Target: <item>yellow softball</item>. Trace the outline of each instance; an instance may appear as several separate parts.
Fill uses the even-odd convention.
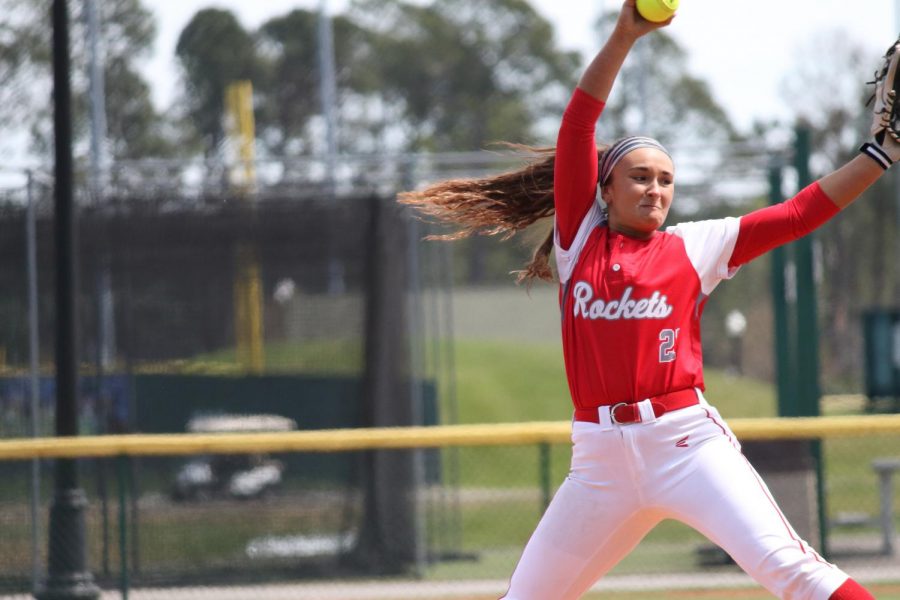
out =
[[[674,14],[679,5],[679,0],[636,0],[637,9],[641,16],[649,21],[656,22],[661,22],[666,20]]]

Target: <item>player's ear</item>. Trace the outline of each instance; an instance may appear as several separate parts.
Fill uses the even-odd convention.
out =
[[[611,179],[603,185],[598,187],[599,195],[601,200],[607,205],[611,205],[613,198]]]

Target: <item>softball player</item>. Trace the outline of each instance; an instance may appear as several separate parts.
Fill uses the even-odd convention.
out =
[[[893,114],[893,99],[879,89],[873,143],[864,144],[860,155],[781,205],[767,207],[739,218],[683,223],[661,230],[674,196],[675,170],[670,155],[660,143],[647,137],[627,137],[598,153],[594,128],[626,55],[638,37],[670,23],[651,23],[638,16],[634,0],[625,1],[614,32],[584,73],[563,116],[555,155],[516,173],[477,182],[453,181],[401,196],[401,201],[464,227],[458,235],[487,230],[494,233],[514,232],[551,213],[548,203],[552,201],[556,220],[552,236],[540,247],[523,277],[548,277],[547,256],[555,248],[562,315],[562,335],[567,377],[574,406],[571,470],[530,539],[511,578],[505,600],[570,600],[578,598],[625,556],[662,519],[676,519],[689,525],[723,548],[753,578],[780,599],[855,600],[873,598],[863,587],[824,559],[795,533],[719,413],[704,399],[700,323],[705,301],[720,281],[733,277],[741,265],[773,248],[807,234],[852,202],[900,157],[900,146],[883,132]]]

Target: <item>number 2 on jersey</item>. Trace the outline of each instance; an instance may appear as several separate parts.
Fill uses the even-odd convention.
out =
[[[665,363],[675,361],[676,355],[674,348],[680,328],[678,329],[665,329],[660,331],[659,338],[660,342],[659,355],[659,363]]]

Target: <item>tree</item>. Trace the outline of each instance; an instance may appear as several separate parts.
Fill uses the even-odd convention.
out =
[[[136,62],[149,53],[157,33],[157,29],[154,17],[138,0],[103,0],[97,2],[100,12],[101,39],[105,48],[104,77],[105,81],[107,134],[110,154],[113,160],[172,156],[176,151],[177,146],[164,136],[165,120],[153,105],[149,85],[138,70]]]
[[[256,90],[261,98],[257,121],[259,136],[275,155],[282,156],[288,153],[292,142],[297,145],[311,116],[319,113],[318,91],[319,85],[319,70],[317,66],[317,14],[298,9],[263,24],[256,36],[265,66],[265,75]]]
[[[307,135],[307,126],[312,118],[321,114],[320,87],[321,79],[319,49],[319,13],[296,9],[285,15],[271,19],[263,24],[255,35],[264,72],[258,87],[259,100],[257,121],[259,136],[267,148],[277,157],[302,153],[312,148]],[[368,34],[343,15],[332,18],[338,96],[345,96],[351,90],[364,93],[375,88],[368,81],[371,51]]]
[[[147,84],[139,73],[136,63],[148,53],[156,33],[156,25],[152,14],[137,0],[105,0],[98,2],[101,44],[104,48],[104,64],[106,91],[107,138],[113,159],[142,156],[151,151],[168,155],[173,149],[161,139],[162,118],[153,106]],[[50,4],[49,0],[0,0],[5,19],[0,25],[0,121],[5,125],[18,126],[30,129],[33,150],[47,156],[52,146],[52,48],[49,34]],[[80,143],[89,133],[86,29],[83,13],[72,13],[70,40],[74,118],[76,149],[87,146]]]
[[[21,122],[28,112],[27,108],[37,95],[34,86],[28,85],[28,75],[33,72],[37,64],[49,64],[51,50],[45,33],[49,16],[49,4],[45,2],[31,2],[27,0],[0,0],[0,11],[4,15],[0,23],[0,124],[5,126]]]
[[[255,80],[259,74],[258,61],[252,37],[241,25],[231,11],[211,8],[198,11],[180,34],[176,47],[176,53],[184,73],[184,86],[183,101],[186,107],[185,113],[207,156],[215,154],[224,139],[223,121],[226,87],[233,82],[241,80]]]
[[[110,155],[113,160],[134,160],[152,157],[171,157],[178,151],[174,141],[165,134],[165,121],[153,106],[150,89],[147,83],[125,59],[115,57],[107,62],[105,69],[107,120],[107,135]]]
[[[444,0],[423,6],[396,0],[359,0],[351,6],[349,15],[373,34],[379,60],[376,66],[384,107],[400,107],[407,149],[440,151],[481,149],[487,144],[500,140],[531,142],[537,139],[540,121],[550,115],[558,119],[569,91],[574,85],[578,56],[556,49],[552,26],[524,0]],[[387,112],[386,117],[396,123],[395,116]]]
[[[556,121],[575,79],[578,56],[556,49],[552,27],[523,0],[447,0],[423,6],[402,0],[358,0],[347,13],[333,19],[340,118],[345,126],[342,144],[358,151],[473,150],[500,139],[527,142],[549,137],[541,127],[551,115]],[[309,125],[321,112],[319,94],[318,13],[298,9],[264,23],[253,35],[243,30],[231,12],[215,9],[200,10],[181,33],[176,51],[184,70],[186,115],[202,138],[207,151],[221,143],[222,95],[228,82],[249,77],[255,81],[258,131],[261,142],[275,155],[309,153],[312,149]]]

